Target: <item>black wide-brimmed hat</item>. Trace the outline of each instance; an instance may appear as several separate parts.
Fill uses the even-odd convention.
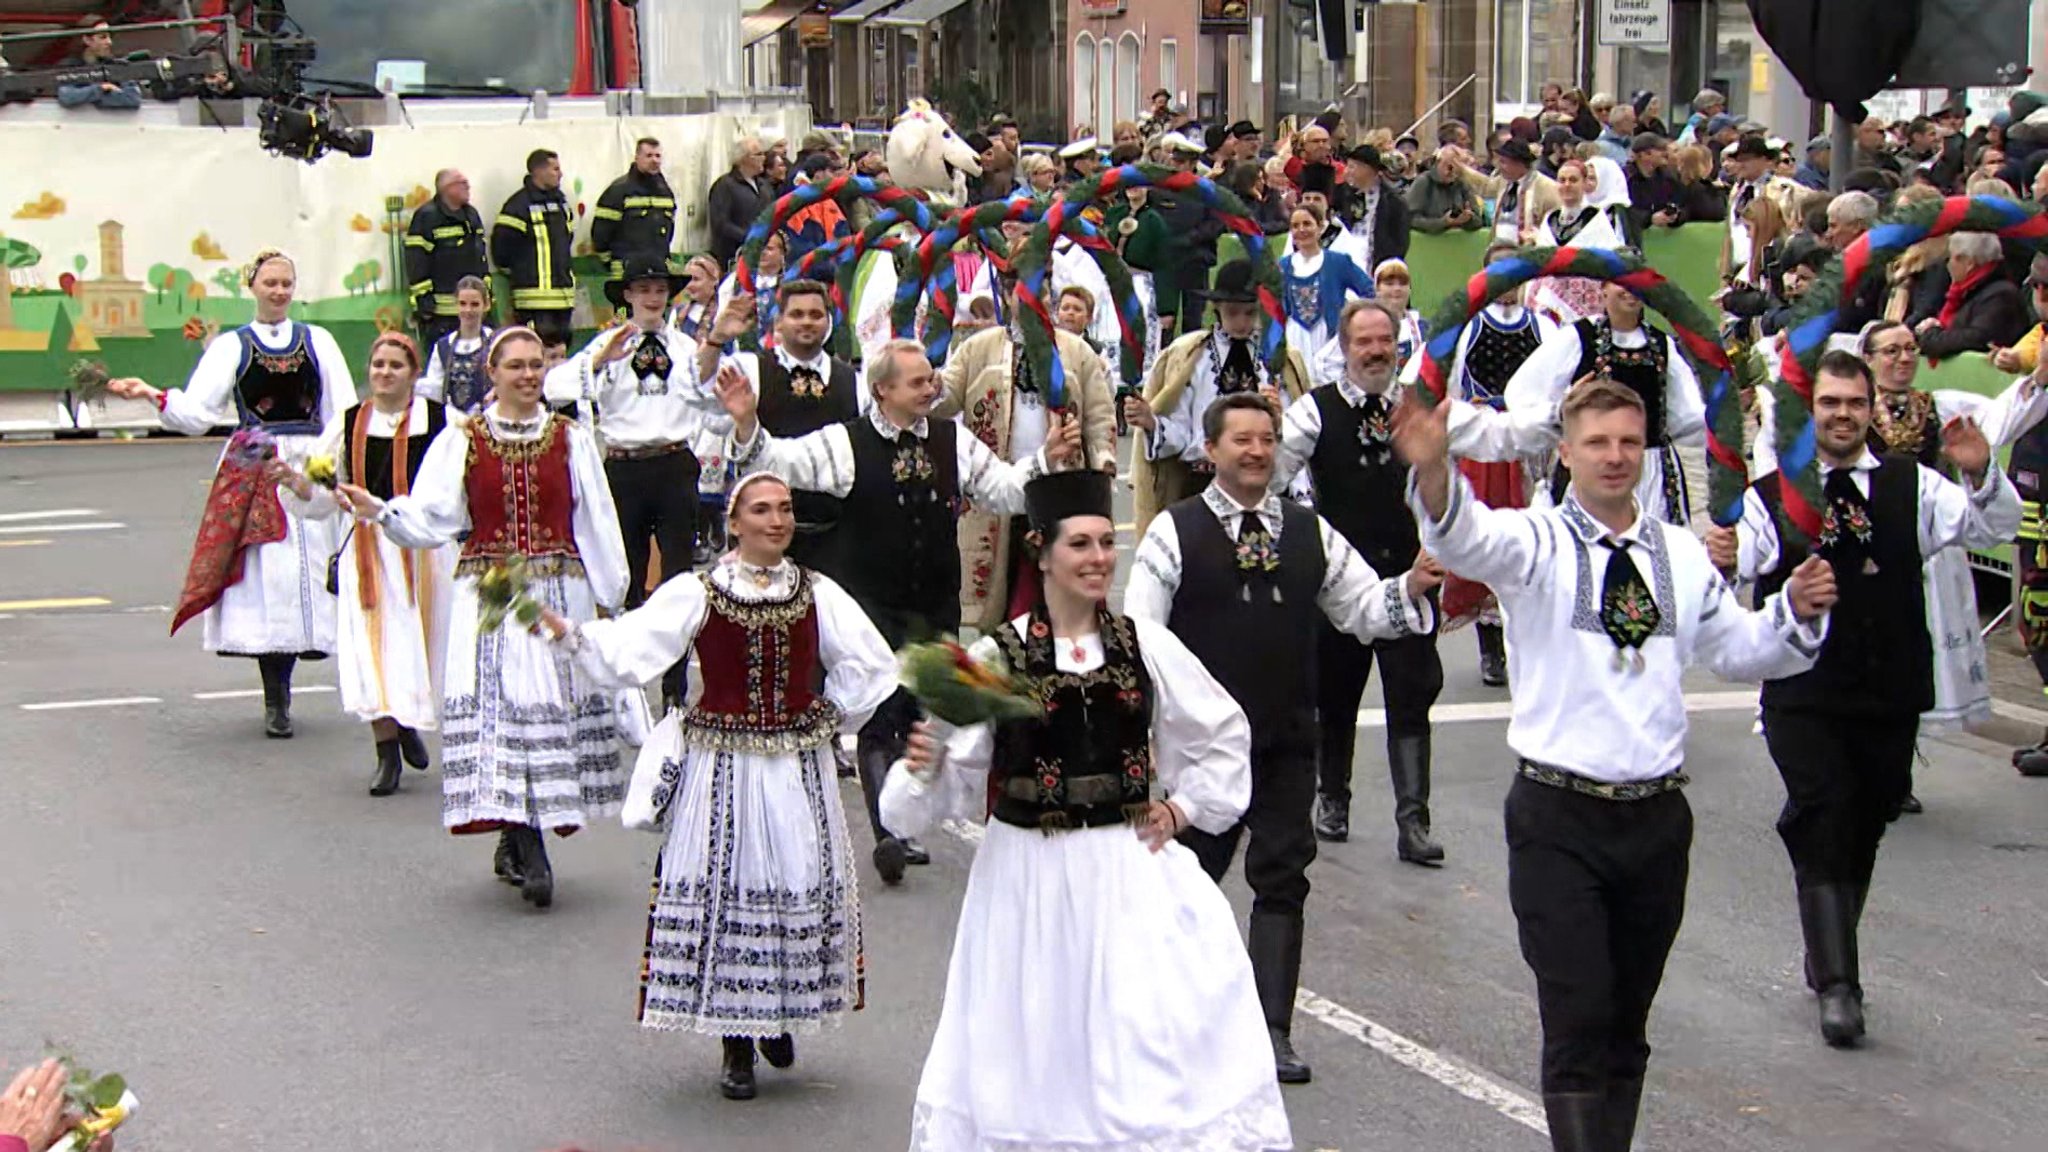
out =
[[[1379,171],[1386,170],[1386,161],[1378,148],[1370,144],[1360,144],[1346,153],[1344,158],[1348,161],[1356,162]]]
[[[1046,474],[1028,483],[1024,490],[1028,525],[1047,538],[1054,535],[1065,519],[1082,516],[1112,518],[1113,476],[1099,469],[1080,469]]]
[[[1249,260],[1237,260],[1223,265],[1217,272],[1212,286],[1204,290],[1194,290],[1196,296],[1213,304],[1258,302],[1256,278],[1253,266]]]
[[[1533,166],[1537,159],[1535,152],[1527,142],[1519,138],[1511,138],[1494,149],[1497,158],[1510,160],[1525,165]]]
[[[682,291],[690,278],[687,273],[676,271],[664,258],[652,256],[627,257],[622,263],[622,275],[605,285],[605,296],[615,307],[626,308],[625,291],[631,284],[646,280],[662,280],[667,282],[669,295],[671,299]]]

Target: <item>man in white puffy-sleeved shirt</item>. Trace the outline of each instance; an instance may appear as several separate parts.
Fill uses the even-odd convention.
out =
[[[1510,892],[1524,957],[1536,977],[1543,1030],[1542,1084],[1553,1147],[1562,1152],[1630,1147],[1648,1058],[1647,1018],[1683,914],[1693,819],[1682,792],[1686,714],[1681,677],[1687,664],[1699,660],[1725,679],[1752,681],[1797,675],[1811,667],[1824,637],[1835,585],[1827,562],[1809,557],[1755,613],[1741,607],[1697,538],[1646,513],[1635,497],[1648,440],[1643,402],[1634,389],[1596,378],[1574,387],[1563,402],[1561,456],[1572,482],[1558,506],[1541,510],[1491,509],[1478,502],[1448,461],[1448,408],[1411,401],[1397,420],[1395,446],[1411,466],[1410,501],[1423,528],[1423,545],[1450,572],[1491,585],[1504,608],[1514,711],[1506,739],[1518,765],[1505,807]]]
[[[1994,463],[1990,441],[1969,417],[1959,417],[1940,428],[1941,453],[1965,481],[1961,485],[1905,455],[1877,456],[1869,447],[1876,395],[1871,368],[1850,352],[1830,351],[1819,360],[1811,397],[1822,480],[1821,534],[1811,547],[1787,546],[1777,528],[1784,501],[1783,474],[1773,472],[1750,486],[1739,526],[1712,528],[1706,543],[1717,565],[1757,582],[1760,593],[1774,592],[1808,553],[1826,558],[1841,585],[1832,628],[1811,672],[1764,683],[1761,700],[1765,740],[1786,786],[1787,799],[1776,826],[1793,864],[1810,987],[1819,997],[1820,1030],[1831,1046],[1854,1046],[1864,1035],[1857,932],[1880,841],[1908,795],[1921,715],[1933,705],[1935,653],[1930,634],[1925,562],[1948,547],[1987,549],[2013,538],[2023,518],[2018,493]]]
[[[1235,394],[1214,401],[1203,415],[1203,438],[1215,478],[1203,492],[1173,504],[1153,520],[1137,550],[1123,605],[1128,616],[1166,625],[1236,699],[1251,721],[1253,782],[1251,805],[1242,820],[1220,835],[1194,829],[1182,835],[1210,875],[1221,881],[1247,828],[1246,877],[1254,892],[1248,944],[1281,1083],[1306,1083],[1312,1074],[1291,1046],[1291,1022],[1302,949],[1308,866],[1317,853],[1310,817],[1317,790],[1317,650],[1320,631],[1330,624],[1366,642],[1425,635],[1434,627],[1434,609],[1426,598],[1442,575],[1425,557],[1403,576],[1383,580],[1345,537],[1314,512],[1272,493],[1281,417],[1268,399],[1256,394]]]

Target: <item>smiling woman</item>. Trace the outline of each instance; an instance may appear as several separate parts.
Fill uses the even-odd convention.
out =
[[[312,76],[373,85],[380,62],[395,59],[424,61],[428,84],[501,87],[525,93],[537,88],[559,93],[569,91],[575,64],[576,6],[548,0],[438,0],[430,5],[408,0],[299,0],[290,7],[292,16],[319,45]]]

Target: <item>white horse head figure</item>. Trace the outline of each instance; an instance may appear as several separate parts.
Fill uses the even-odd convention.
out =
[[[895,185],[910,190],[923,192],[932,200],[958,205],[966,202],[968,177],[982,175],[979,157],[927,101],[913,100],[895,123],[887,139],[884,153],[886,166]]]

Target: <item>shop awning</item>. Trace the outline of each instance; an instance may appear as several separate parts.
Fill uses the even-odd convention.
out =
[[[741,35],[743,46],[750,48],[762,40],[779,33],[799,16],[813,8],[816,0],[768,0],[768,2],[743,13],[741,20]]]
[[[902,0],[857,0],[859,1],[839,11],[832,16],[832,22],[836,24],[855,24],[863,22],[904,1]]]
[[[918,28],[928,25],[963,5],[967,0],[910,0],[904,6],[886,15],[871,19],[871,23],[882,26]]]

